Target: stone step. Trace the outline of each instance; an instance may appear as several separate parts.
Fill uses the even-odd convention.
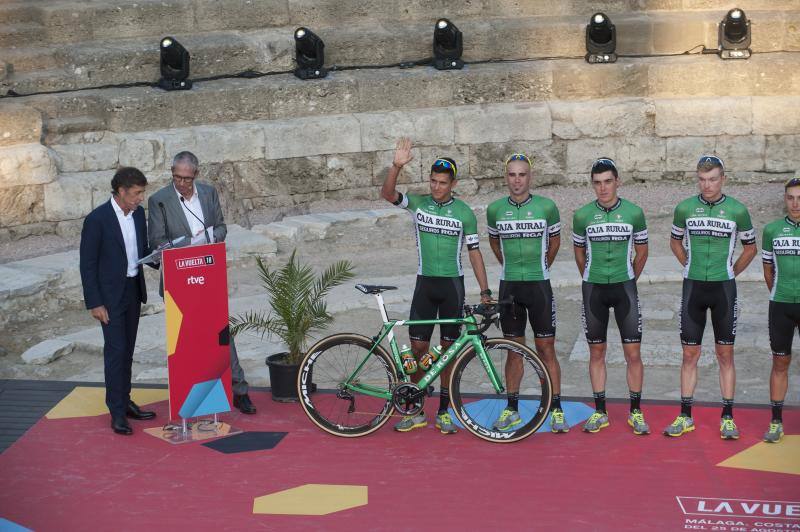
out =
[[[136,131],[249,120],[283,119],[317,115],[380,111],[394,109],[433,108],[468,104],[524,102],[555,100],[581,100],[590,98],[643,97],[659,98],[790,95],[800,94],[800,55],[791,53],[756,54],[749,61],[723,61],[714,56],[683,56],[652,58],[627,58],[610,65],[588,65],[580,59],[471,65],[463,70],[442,72],[429,67],[334,72],[324,80],[301,81],[289,73],[253,79],[229,79],[199,83],[190,91],[167,92],[143,87],[14,98],[14,102],[30,106],[40,111],[46,123],[45,142],[49,144],[65,143],[62,134],[81,130]]]
[[[761,10],[788,11],[798,10],[797,0],[745,0],[738,2],[699,0],[596,0],[589,5],[581,0],[572,0],[555,2],[542,0],[500,0],[492,2],[465,2],[454,0],[400,4],[392,0],[372,0],[368,2],[353,0],[263,0],[256,2],[242,2],[238,0],[140,0],[134,3],[129,0],[115,0],[104,2],[79,2],[72,0],[60,0],[44,2],[30,0],[0,4],[0,20],[20,28],[29,25],[28,29],[0,32],[10,42],[2,46],[19,46],[41,43],[71,43],[83,41],[147,36],[158,37],[174,33],[193,33],[230,30],[247,30],[282,26],[339,27],[362,23],[366,20],[387,24],[414,22],[430,24],[438,18],[447,16],[456,22],[501,17],[573,16],[586,18],[595,11],[604,11],[610,15],[661,11],[676,12],[714,11],[720,20],[728,9],[737,6],[749,11]],[[16,35],[27,38],[15,40]]]
[[[13,67],[13,73],[5,81],[8,90],[21,94],[132,83],[155,83],[159,77],[159,37],[86,41],[67,47],[56,44],[48,48],[14,51],[7,60]],[[464,58],[466,62],[536,58],[581,58],[586,53],[583,28],[586,22],[585,17],[569,16],[469,19],[459,25],[464,33]],[[285,72],[294,68],[293,26],[253,31],[192,34],[178,33],[174,36],[192,53],[191,72],[194,79],[231,75],[247,71],[267,73]],[[429,57],[432,37],[430,24],[404,23],[399,27],[394,23],[379,24],[372,23],[345,27],[324,27],[316,30],[326,43],[326,65],[354,66],[363,65],[383,65],[422,60]],[[719,14],[713,10],[694,13],[655,12],[619,15],[613,19],[617,26],[618,54],[625,55],[678,54],[701,47],[716,48]],[[796,12],[772,11],[751,12],[754,26],[753,50],[757,52],[800,50],[800,10]]]

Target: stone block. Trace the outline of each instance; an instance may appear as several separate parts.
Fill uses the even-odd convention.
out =
[[[612,138],[605,138],[601,139],[581,139],[567,142],[566,155],[566,172],[570,174],[578,174],[580,182],[585,182],[590,172],[592,163],[599,157],[609,157],[618,162],[617,147],[617,141]]]
[[[648,65],[641,63],[621,63],[601,65],[591,65],[571,61],[552,64],[553,70],[552,92],[555,99],[563,99],[596,98],[599,94],[605,97],[619,97],[630,96],[639,97],[648,95]]]
[[[119,147],[117,144],[103,143],[92,143],[84,145],[84,164],[83,171],[115,170],[118,166],[119,156]]]
[[[513,104],[494,104],[475,106],[451,107],[455,120],[455,144],[475,144],[489,142],[506,142],[514,140],[542,140],[551,138],[551,119],[549,109],[545,104],[533,103],[517,103]]]
[[[398,137],[407,137],[411,139],[415,146],[423,146],[452,144],[454,136],[454,119],[452,113],[445,109],[420,109],[405,111],[394,111],[386,113],[364,113],[355,115],[361,127],[361,142],[363,151],[394,150]]]
[[[783,135],[779,136],[770,136],[766,137],[765,155],[764,156],[766,171],[781,172],[797,172],[800,168],[800,135]]]
[[[28,364],[34,364],[41,365],[48,364],[63,356],[67,355],[73,351],[75,346],[73,342],[60,339],[49,339],[35,345],[24,352],[21,356],[22,360]]]
[[[551,112],[553,136],[565,139],[573,139],[591,137],[624,136],[622,137],[652,135],[654,130],[655,108],[652,102],[644,99],[613,99],[609,100],[575,101],[552,101],[548,104]]]
[[[462,77],[466,77],[458,71],[437,71],[429,69],[408,69],[406,70],[392,70],[384,71],[379,77],[370,72],[357,77],[357,110],[363,112],[400,109],[406,109],[410,107],[425,108],[444,107],[450,105],[453,99],[454,87]]]
[[[272,26],[284,26],[290,24],[288,6],[286,0],[193,0],[195,27],[202,32],[226,29],[235,29],[239,30],[256,29]]]
[[[168,35],[175,31],[175,21],[193,21],[194,17],[191,3],[172,0],[165,0],[160,2],[154,2],[118,3],[114,2],[94,4],[91,15],[91,26],[94,39],[118,39],[122,37],[129,37],[147,35]]]
[[[48,149],[40,144],[21,144],[0,148],[0,189],[20,185],[35,185],[51,182],[56,177],[56,165]]]
[[[0,188],[0,227],[5,227],[42,222],[45,216],[43,193],[43,185],[31,185],[29,186],[13,186]]]
[[[309,117],[290,120],[273,121],[263,124],[265,144],[265,154],[267,159],[283,159],[295,157],[306,157],[316,155],[357,152],[361,150],[361,144],[360,125],[353,115],[336,115],[332,116]]]
[[[93,209],[92,199],[94,191],[102,186],[106,194],[106,200],[110,193],[110,178],[101,174],[97,174],[91,177],[79,174],[64,174],[54,181],[44,186],[44,206],[45,216],[48,221],[56,221],[71,220],[83,218]]]
[[[761,135],[745,135],[741,136],[719,136],[716,140],[716,154],[723,158],[726,168],[726,172],[731,171],[735,172],[748,171],[764,171],[764,166],[765,148],[766,142],[765,137]]]
[[[164,159],[158,141],[150,139],[132,138],[123,138],[120,143],[119,148],[119,165],[136,167],[145,173],[156,169],[157,154],[162,156],[157,159],[160,164]],[[169,167],[169,162],[164,164]]]
[[[374,154],[370,153],[353,153],[351,154],[343,154],[329,155],[325,157],[325,163],[327,172],[325,178],[326,190],[330,191],[371,186],[372,183]]]
[[[545,65],[538,65],[534,63],[515,64],[510,63],[493,65],[483,65],[481,69],[476,71],[464,70],[455,75],[451,98],[445,105],[457,104],[466,105],[485,103],[516,102],[527,102],[548,100],[553,97],[553,71]]]
[[[202,126],[157,132],[164,138],[164,162],[165,168],[170,168],[172,157],[179,152],[186,150],[193,152],[197,156],[201,163],[216,163],[230,161],[239,161],[261,159],[264,155],[264,133],[261,125],[253,123],[238,123],[212,126]]]
[[[650,28],[651,36],[651,52],[659,54],[681,53],[694,48],[701,44],[711,47],[717,47],[717,21],[713,22],[695,13],[671,13],[668,15],[650,16],[651,24]],[[637,53],[643,53],[640,49]]]
[[[84,157],[84,144],[64,144],[62,145],[53,145],[51,148],[57,167],[60,172],[82,172],[85,166]]]
[[[422,180],[423,174],[427,180],[428,173],[425,170],[419,148],[412,148],[413,159],[409,163],[405,165],[398,177],[398,184],[418,183]],[[395,150],[374,152],[373,161],[373,175],[372,184],[376,186],[381,186],[388,175],[388,171],[392,164]],[[434,161],[430,161],[430,165]]]
[[[36,144],[40,143],[42,135],[42,117],[40,111],[29,106],[16,104],[4,103],[0,115],[0,146],[8,146],[18,144]]]
[[[715,153],[716,147],[716,139],[713,137],[668,137],[666,140],[666,168],[672,171],[676,171],[695,172],[699,157],[705,154],[711,154]]]
[[[663,137],[676,136],[695,136],[738,135],[749,134],[752,129],[752,114],[751,97],[724,97],[722,98],[682,99],[669,99],[655,100],[656,117],[655,118],[656,134]]]
[[[665,170],[666,152],[666,140],[655,137],[630,137],[618,139],[618,144],[616,149],[617,155],[616,162],[621,171],[630,172],[657,172]]]
[[[788,135],[800,133],[800,96],[782,96],[778,97],[752,97],[753,133],[769,135]]]

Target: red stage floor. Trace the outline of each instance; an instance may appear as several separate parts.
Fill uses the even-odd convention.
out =
[[[170,445],[142,432],[158,423],[134,422],[135,435],[127,438],[111,433],[108,414],[64,419],[42,419],[0,457],[0,530],[14,529],[12,523],[36,530],[254,530],[524,529],[657,530],[777,530],[800,529],[800,436],[788,436],[778,445],[759,443],[769,417],[768,410],[737,408],[735,417],[743,434],[739,441],[720,441],[718,430],[719,408],[694,407],[698,430],[676,439],[656,434],[635,437],[626,424],[626,404],[610,404],[611,426],[597,434],[585,434],[577,426],[568,434],[540,433],[518,444],[500,445],[484,442],[465,432],[446,437],[430,427],[402,435],[387,427],[360,440],[330,437],[309,423],[298,405],[273,403],[264,392],[253,394],[259,415],[227,414],[223,419],[247,431],[287,432],[273,449],[226,454],[196,443]],[[286,494],[271,507],[296,508],[298,500],[311,513],[321,505],[356,506],[324,515],[282,515],[254,513],[254,499],[309,484],[354,486],[325,490],[316,485]],[[678,406],[645,404],[645,414],[653,430],[660,430],[674,418]],[[800,433],[800,413],[792,409],[784,414],[788,433]],[[166,419],[167,403],[162,401],[152,405],[162,423]]]

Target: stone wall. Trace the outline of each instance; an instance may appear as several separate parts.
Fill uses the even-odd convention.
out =
[[[460,192],[466,195],[498,186],[502,159],[513,150],[534,155],[537,180],[542,184],[566,184],[583,180],[593,159],[605,155],[616,159],[625,178],[641,181],[691,177],[698,154],[711,152],[721,155],[734,182],[784,180],[800,167],[800,96],[748,96],[738,97],[683,99],[621,98],[596,101],[561,101],[487,104],[413,110],[319,116],[293,119],[240,122],[140,132],[107,132],[64,135],[63,143],[48,147],[34,143],[0,147],[0,238],[14,238],[35,232],[76,233],[81,219],[94,207],[108,198],[110,177],[118,165],[135,165],[145,171],[155,187],[166,184],[172,155],[187,148],[197,154],[203,164],[203,175],[219,183],[230,220],[249,227],[248,213],[254,209],[268,209],[273,220],[309,201],[376,197],[391,162],[396,137],[404,135],[415,139],[414,160],[402,173],[401,184],[421,190],[426,189],[427,164],[440,154],[449,154],[459,162]]]

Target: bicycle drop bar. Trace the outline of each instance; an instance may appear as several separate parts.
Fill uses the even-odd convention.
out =
[[[466,334],[473,335],[481,335],[489,329],[499,318],[500,307],[514,304],[514,299],[512,295],[507,298],[490,304],[469,305],[465,305],[465,311],[469,314],[477,314],[483,316],[484,319],[476,331],[470,331]]]

